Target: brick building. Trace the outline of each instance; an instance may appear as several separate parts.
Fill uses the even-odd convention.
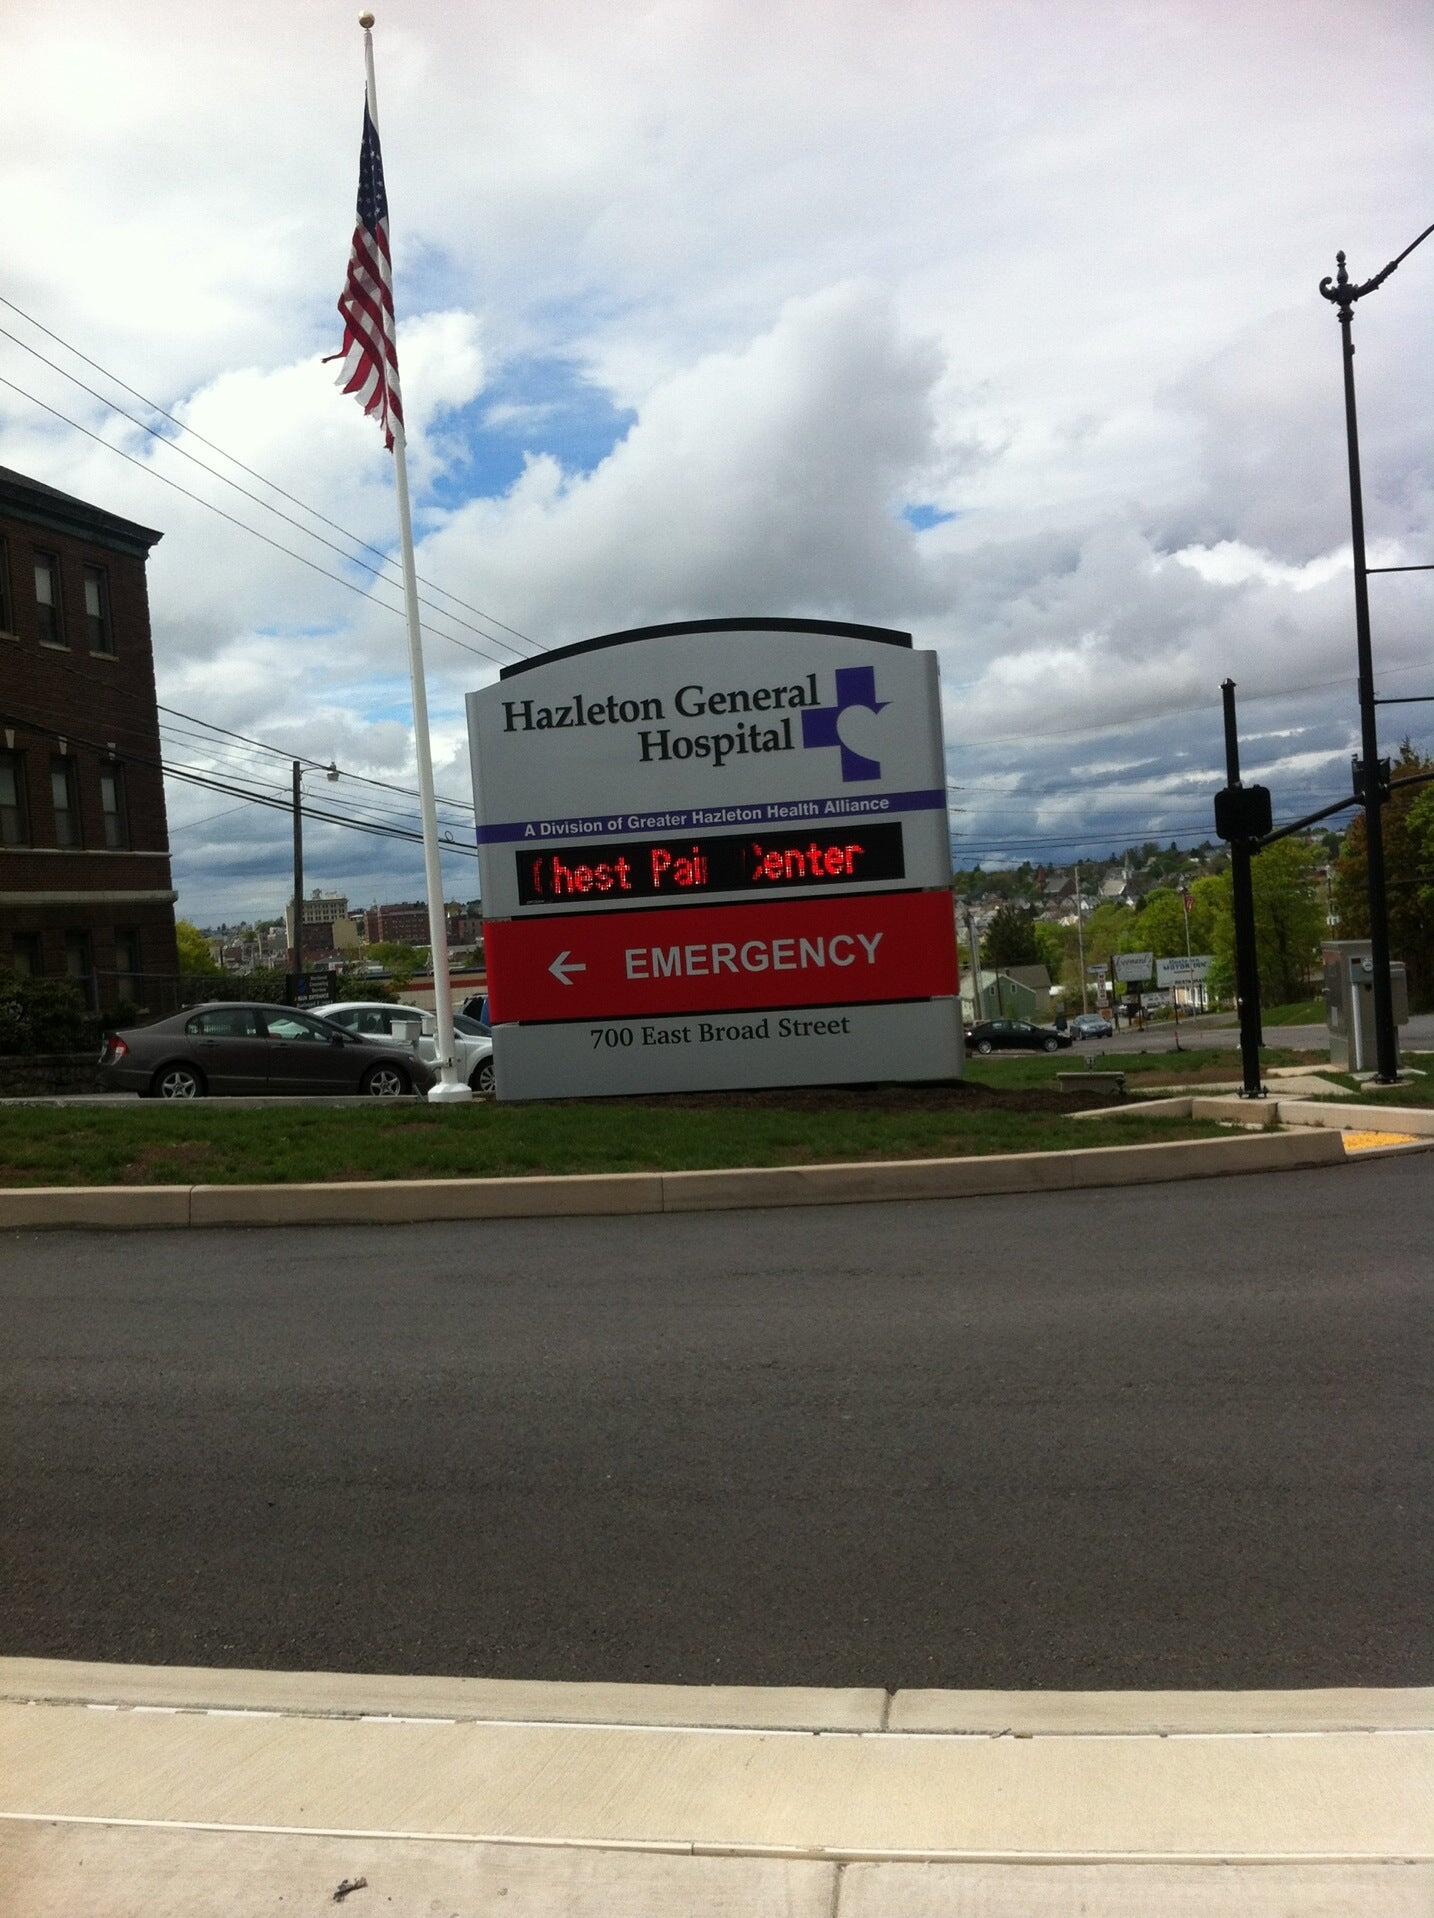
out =
[[[76,979],[96,1006],[124,999],[162,1010],[172,1001],[177,970],[172,889],[146,583],[146,557],[161,535],[0,466],[0,968]]]
[[[422,902],[403,902],[374,906],[365,911],[365,939],[370,944],[393,942],[425,947],[429,945],[429,922],[427,905]]]

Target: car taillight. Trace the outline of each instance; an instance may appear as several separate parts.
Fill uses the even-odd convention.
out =
[[[128,1056],[129,1049],[125,1041],[119,1035],[107,1035],[104,1057],[110,1062],[116,1062]]]

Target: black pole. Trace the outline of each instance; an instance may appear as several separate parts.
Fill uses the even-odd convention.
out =
[[[1382,831],[1382,803],[1367,580],[1367,565],[1357,424],[1352,333],[1353,298],[1339,300],[1351,509],[1362,764],[1376,1054],[1376,1083],[1397,1083],[1398,1070],[1391,984],[1386,878]],[[1339,253],[1336,286],[1349,287],[1344,258]]]
[[[1362,756],[1362,798],[1365,814],[1368,894],[1376,1050],[1376,1084],[1398,1083],[1397,1044],[1390,974],[1388,910],[1381,810],[1385,797],[1381,783],[1367,585],[1367,567],[1353,362],[1352,319],[1355,302],[1378,287],[1434,229],[1430,227],[1371,280],[1359,286],[1350,282],[1344,252],[1337,253],[1337,276],[1320,281],[1320,293],[1337,306],[1341,330],[1354,570],[1358,679]]]
[[[1250,843],[1244,835],[1230,839],[1235,947],[1237,1008],[1239,1017],[1243,1097],[1261,1097],[1265,1093],[1260,1078],[1260,1007]],[[1233,680],[1222,683],[1228,788],[1240,787],[1239,750]]]
[[[291,1003],[297,1003],[303,994],[303,961],[302,942],[303,920],[303,864],[301,790],[302,764],[296,759],[292,765],[293,844],[294,892],[293,904],[294,924],[290,964],[290,983]]]

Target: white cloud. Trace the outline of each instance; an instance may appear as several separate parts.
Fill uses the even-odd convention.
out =
[[[1149,788],[1218,760],[1218,682],[1233,674],[1252,728],[1301,733],[1282,777],[1310,779],[1347,748],[1353,649],[1337,326],[1314,286],[1340,243],[1366,276],[1428,221],[1427,12],[1409,0],[1371,0],[1354,35],[1335,0],[1233,10],[1182,0],[1157,8],[843,0],[678,0],[664,9],[542,0],[520,10],[388,0],[376,36],[423,572],[544,643],[646,620],[732,611],[825,612],[908,626],[942,653],[952,760],[971,832],[1015,839],[1059,808],[1079,826],[1113,817],[1095,786]],[[1,88],[8,294],[250,464],[386,551],[394,539],[391,475],[375,430],[330,385],[358,153],[360,42],[349,12],[256,0],[243,18],[160,0],[127,9],[62,0],[9,18]],[[223,522],[0,388],[0,459],[166,530],[150,574],[161,684],[175,705],[404,784],[406,676],[401,620]],[[1386,565],[1434,558],[1429,245],[1358,311],[1361,424],[1373,556]],[[152,444],[0,339],[0,371],[163,472],[366,588],[367,577]],[[560,416],[520,397],[490,398],[496,375],[532,356],[559,356],[635,422],[603,461],[564,464]],[[434,614],[428,652],[442,785],[465,791],[459,694],[496,667],[437,637],[438,628],[503,658],[508,644]],[[1402,689],[1426,668],[1432,577],[1408,574],[1372,586],[1381,673]],[[314,845],[356,884],[418,869],[414,856],[332,832]],[[251,825],[259,869],[213,883],[215,901],[282,889],[283,843],[262,814]],[[497,430],[531,449],[518,482],[467,498]],[[899,517],[913,499],[956,515],[918,536]],[[243,817],[216,829],[238,866],[251,829]],[[0,307],[0,323],[56,350]]]

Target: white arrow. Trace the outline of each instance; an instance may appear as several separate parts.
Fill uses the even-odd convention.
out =
[[[552,962],[548,969],[554,978],[564,986],[571,985],[571,974],[587,971],[586,964],[572,960],[569,950],[563,949]]]

